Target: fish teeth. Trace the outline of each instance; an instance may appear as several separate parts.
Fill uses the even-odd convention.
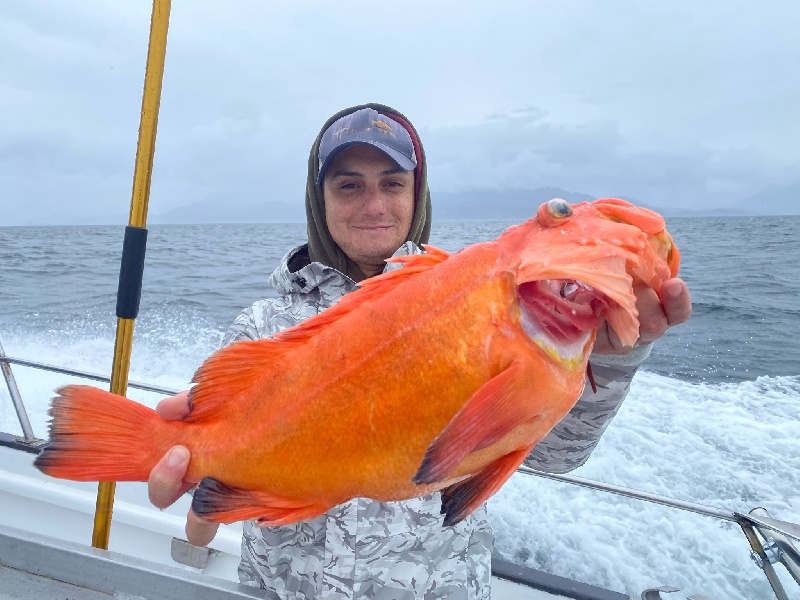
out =
[[[566,298],[572,294],[577,291],[579,286],[575,282],[569,281],[564,281],[561,287],[560,294],[562,298]]]

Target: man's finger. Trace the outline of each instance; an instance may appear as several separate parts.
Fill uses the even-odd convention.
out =
[[[163,419],[170,420],[182,420],[189,414],[190,410],[188,399],[189,390],[178,393],[174,396],[163,399],[157,405],[155,410]]]
[[[190,509],[187,515],[187,521],[185,530],[188,542],[196,546],[206,546],[213,540],[219,527],[218,523],[207,521],[198,516]]]
[[[639,312],[639,338],[638,343],[650,343],[663,336],[669,326],[662,302],[659,297],[653,289],[645,286],[642,286],[636,289],[637,301],[637,308]]]
[[[153,469],[148,480],[148,490],[151,503],[162,509],[171,505],[184,493],[190,488],[191,484],[185,483],[184,479],[190,459],[190,452],[185,446],[175,446],[166,453]]]
[[[664,311],[670,326],[673,326],[685,322],[690,318],[692,311],[691,295],[685,283],[681,279],[675,278],[665,282],[662,288],[662,300]]]

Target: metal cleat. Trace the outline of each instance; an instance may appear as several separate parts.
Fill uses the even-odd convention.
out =
[[[680,591],[680,588],[669,586],[663,586],[656,588],[650,588],[644,591],[641,596],[641,600],[664,600],[660,594],[662,592],[670,593]]]
[[[188,541],[173,537],[171,545],[171,557],[176,562],[193,568],[202,570],[207,566],[211,550],[207,547],[200,547],[192,545]]]

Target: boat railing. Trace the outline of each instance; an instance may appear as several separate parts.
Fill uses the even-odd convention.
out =
[[[6,356],[0,341],[0,370],[2,370],[13,405],[15,409],[23,434],[23,441],[26,443],[34,444],[40,441],[35,437],[23,402],[16,383],[10,364],[13,360],[9,360]]]
[[[800,551],[795,544],[800,540],[800,525],[774,518],[763,508],[757,507],[746,513],[719,509],[650,493],[569,475],[548,473],[520,465],[517,471],[522,474],[550,479],[599,491],[623,496],[734,523],[740,526],[751,548],[751,557],[767,578],[777,600],[790,600],[786,592],[773,565],[780,563],[800,587]],[[51,365],[31,360],[7,356],[0,342],[0,364],[23,434],[17,441],[31,447],[35,452],[45,441],[35,436],[11,369],[11,364],[108,383],[111,377],[99,374]],[[166,396],[175,395],[178,390],[132,381],[128,381],[128,387],[162,394]]]

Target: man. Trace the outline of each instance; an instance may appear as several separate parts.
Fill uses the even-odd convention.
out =
[[[389,107],[373,104],[346,109],[327,121],[311,149],[306,196],[309,243],[289,252],[269,280],[281,297],[257,302],[240,315],[223,339],[223,343],[270,336],[326,309],[357,286],[357,282],[384,271],[386,258],[398,253],[417,253],[430,234],[431,212],[424,152],[417,133],[405,117]],[[283,527],[258,528],[252,521],[244,523],[240,580],[270,590],[269,598],[306,598],[477,599],[489,597],[492,537],[484,506],[456,526],[442,526],[439,493],[405,502],[384,503],[362,498],[354,499],[315,519]],[[664,283],[662,303],[652,289],[637,290],[641,324],[639,345],[633,349],[623,348],[608,326],[600,330],[591,361],[601,390],[595,395],[589,389],[566,418],[535,448],[527,463],[540,469],[564,472],[584,463],[627,392],[631,377],[649,350],[649,343],[661,336],[668,327],[686,320],[692,308],[684,282],[676,279]],[[187,448],[175,447],[155,466],[150,479],[151,500],[158,507],[168,506],[192,485],[183,480],[190,457]],[[193,544],[204,545],[212,540],[218,527],[188,513],[186,535]],[[181,419],[189,413],[185,393],[161,402],[157,412],[167,419]]]

